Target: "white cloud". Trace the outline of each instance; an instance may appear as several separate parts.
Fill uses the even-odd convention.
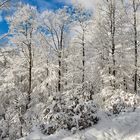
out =
[[[67,3],[76,4],[80,4],[86,8],[90,9],[94,9],[96,5],[100,0],[59,0],[64,2]]]
[[[94,9],[95,5],[97,1],[95,0],[73,0],[74,4],[75,2],[80,4],[81,4],[81,5],[86,7],[87,8]]]

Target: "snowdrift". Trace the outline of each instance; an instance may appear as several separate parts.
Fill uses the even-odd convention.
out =
[[[54,134],[55,135],[46,136],[42,135],[36,128],[30,135],[25,138],[19,139],[22,140],[63,140],[140,140],[140,107],[133,112],[122,113],[117,116],[109,116],[104,113],[100,112],[99,115],[101,119],[98,124],[88,129],[77,132],[74,134],[71,133],[67,131],[62,130]]]

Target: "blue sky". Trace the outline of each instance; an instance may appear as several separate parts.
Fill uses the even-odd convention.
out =
[[[59,0],[21,0],[22,2],[31,4],[32,5],[37,6],[38,10],[41,11],[47,9],[56,9],[60,8],[64,6],[64,2],[63,2]]]
[[[24,3],[27,3],[31,5],[36,6],[39,11],[42,11],[46,9],[50,9],[55,10],[59,8],[61,8],[66,4],[60,0],[20,0]],[[8,32],[8,25],[5,20],[4,17],[5,13],[0,11],[0,35],[1,35]],[[68,0],[64,0],[66,1]]]

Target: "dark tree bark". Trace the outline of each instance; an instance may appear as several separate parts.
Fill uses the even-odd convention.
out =
[[[28,105],[30,104],[31,100],[32,84],[32,50],[31,43],[30,43],[28,48],[29,52],[29,77],[28,81],[29,85],[28,90],[28,100],[27,109],[30,107]]]
[[[31,42],[32,34],[32,30],[34,29],[31,29],[29,34],[30,36],[29,42],[30,43],[26,44],[28,49],[28,63],[29,61],[28,66],[28,91],[27,100],[26,109],[30,108],[29,107],[30,101],[31,103],[31,99],[32,85],[32,69],[33,65],[32,54],[32,40]],[[28,27],[26,27],[26,36],[27,38]]]
[[[137,66],[138,54],[138,49],[137,51],[138,47],[137,37],[138,39],[137,32],[137,18],[136,14],[138,6],[135,0],[133,0],[133,16],[134,24],[133,22],[134,34],[134,40],[135,54],[135,67],[134,82],[134,92],[137,93],[137,80],[138,82],[137,77]]]
[[[58,90],[60,93],[61,89],[61,52],[58,57],[59,61],[58,59],[59,63],[58,61],[59,65],[58,76]]]
[[[61,92],[63,87],[62,86],[62,80],[61,82],[62,78],[62,58],[63,44],[63,38],[64,30],[64,26],[62,26],[60,30],[61,30],[60,37],[60,43],[57,45],[59,45],[58,56],[59,69],[58,72],[58,91]]]
[[[111,0],[111,5],[110,6],[111,10],[110,8],[110,14],[111,28],[111,37],[112,51],[112,56],[113,68],[112,73],[114,77],[116,75],[115,64],[116,64],[115,57],[115,7],[116,9],[115,4],[115,0]]]
[[[83,56],[82,63],[82,83],[86,82],[85,81],[85,32],[83,28],[82,42],[82,58]]]

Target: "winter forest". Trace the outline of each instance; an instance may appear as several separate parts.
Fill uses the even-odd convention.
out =
[[[46,8],[40,11],[37,7],[19,0],[0,0],[0,11],[6,13],[5,17],[8,27],[8,32],[0,35],[0,140],[140,140],[140,48],[140,0],[88,0],[87,3],[90,1],[93,6],[87,8],[85,0],[80,0],[69,2],[63,0],[64,5],[55,9]],[[36,0],[41,2],[43,0]]]

